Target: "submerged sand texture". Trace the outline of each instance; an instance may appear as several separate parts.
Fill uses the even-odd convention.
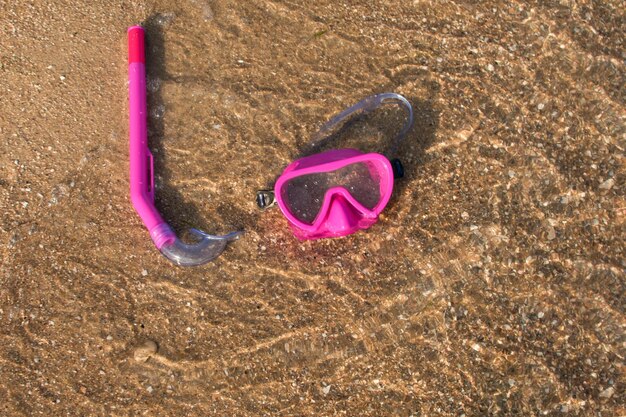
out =
[[[80,1],[0,1],[0,416],[625,416],[626,326],[624,155],[626,128],[625,8],[623,1],[308,1],[298,0]],[[329,117],[368,95],[388,90],[404,94],[416,108],[416,124],[399,151],[407,172],[377,226],[345,239],[298,242],[278,210],[260,212],[253,201],[256,190],[268,187]],[[214,234],[245,228],[245,238],[231,245],[216,262],[194,269],[176,268],[157,252],[129,201],[126,28],[140,22],[147,28],[150,142],[156,161],[157,207],[180,234],[192,226]],[[346,128],[333,146],[356,145],[367,151],[383,151],[399,117],[392,107]]]

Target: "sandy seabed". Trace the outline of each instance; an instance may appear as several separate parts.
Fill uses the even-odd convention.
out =
[[[626,323],[624,157],[626,138],[626,8],[622,1],[270,1],[0,1],[0,415],[5,416],[608,416],[626,416]],[[254,191],[268,187],[328,117],[368,95],[390,90],[406,95],[416,110],[416,124],[399,151],[407,173],[377,226],[347,238],[302,243],[294,239],[278,209],[261,213],[255,206]],[[147,29],[150,145],[155,157],[157,207],[180,234],[192,226],[216,234],[244,228],[247,234],[206,267],[176,268],[158,253],[129,202],[126,27],[139,23]],[[347,128],[341,144],[381,152],[398,116],[390,109]]]

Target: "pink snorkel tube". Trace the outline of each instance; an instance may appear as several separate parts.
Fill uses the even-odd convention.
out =
[[[203,264],[217,257],[224,249],[229,241],[237,239],[243,232],[234,232],[224,236],[213,236],[196,229],[191,229],[191,233],[200,240],[195,244],[186,244],[179,239],[171,228],[163,219],[154,205],[154,186],[153,157],[148,148],[147,131],[147,116],[144,30],[140,25],[128,28],[129,90],[130,148],[130,192],[133,205],[149,232],[154,243],[163,255],[176,264],[182,266],[193,266]]]

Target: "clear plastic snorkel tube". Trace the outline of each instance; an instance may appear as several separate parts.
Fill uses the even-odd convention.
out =
[[[135,209],[148,229],[153,241],[162,254],[176,264],[182,266],[194,266],[206,263],[217,257],[225,248],[228,242],[237,239],[243,232],[235,232],[222,236],[213,236],[196,229],[191,229],[191,233],[199,240],[195,243],[187,244],[180,240],[172,229],[163,219],[154,205],[154,183],[153,158],[148,148],[147,133],[147,117],[144,28],[137,26],[128,28],[129,87],[130,151],[130,190],[132,203]]]

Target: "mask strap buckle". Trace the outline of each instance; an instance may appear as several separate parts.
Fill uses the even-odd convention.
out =
[[[275,196],[274,190],[259,190],[256,194],[256,202],[258,207],[264,210],[269,208],[275,206],[277,202]]]

